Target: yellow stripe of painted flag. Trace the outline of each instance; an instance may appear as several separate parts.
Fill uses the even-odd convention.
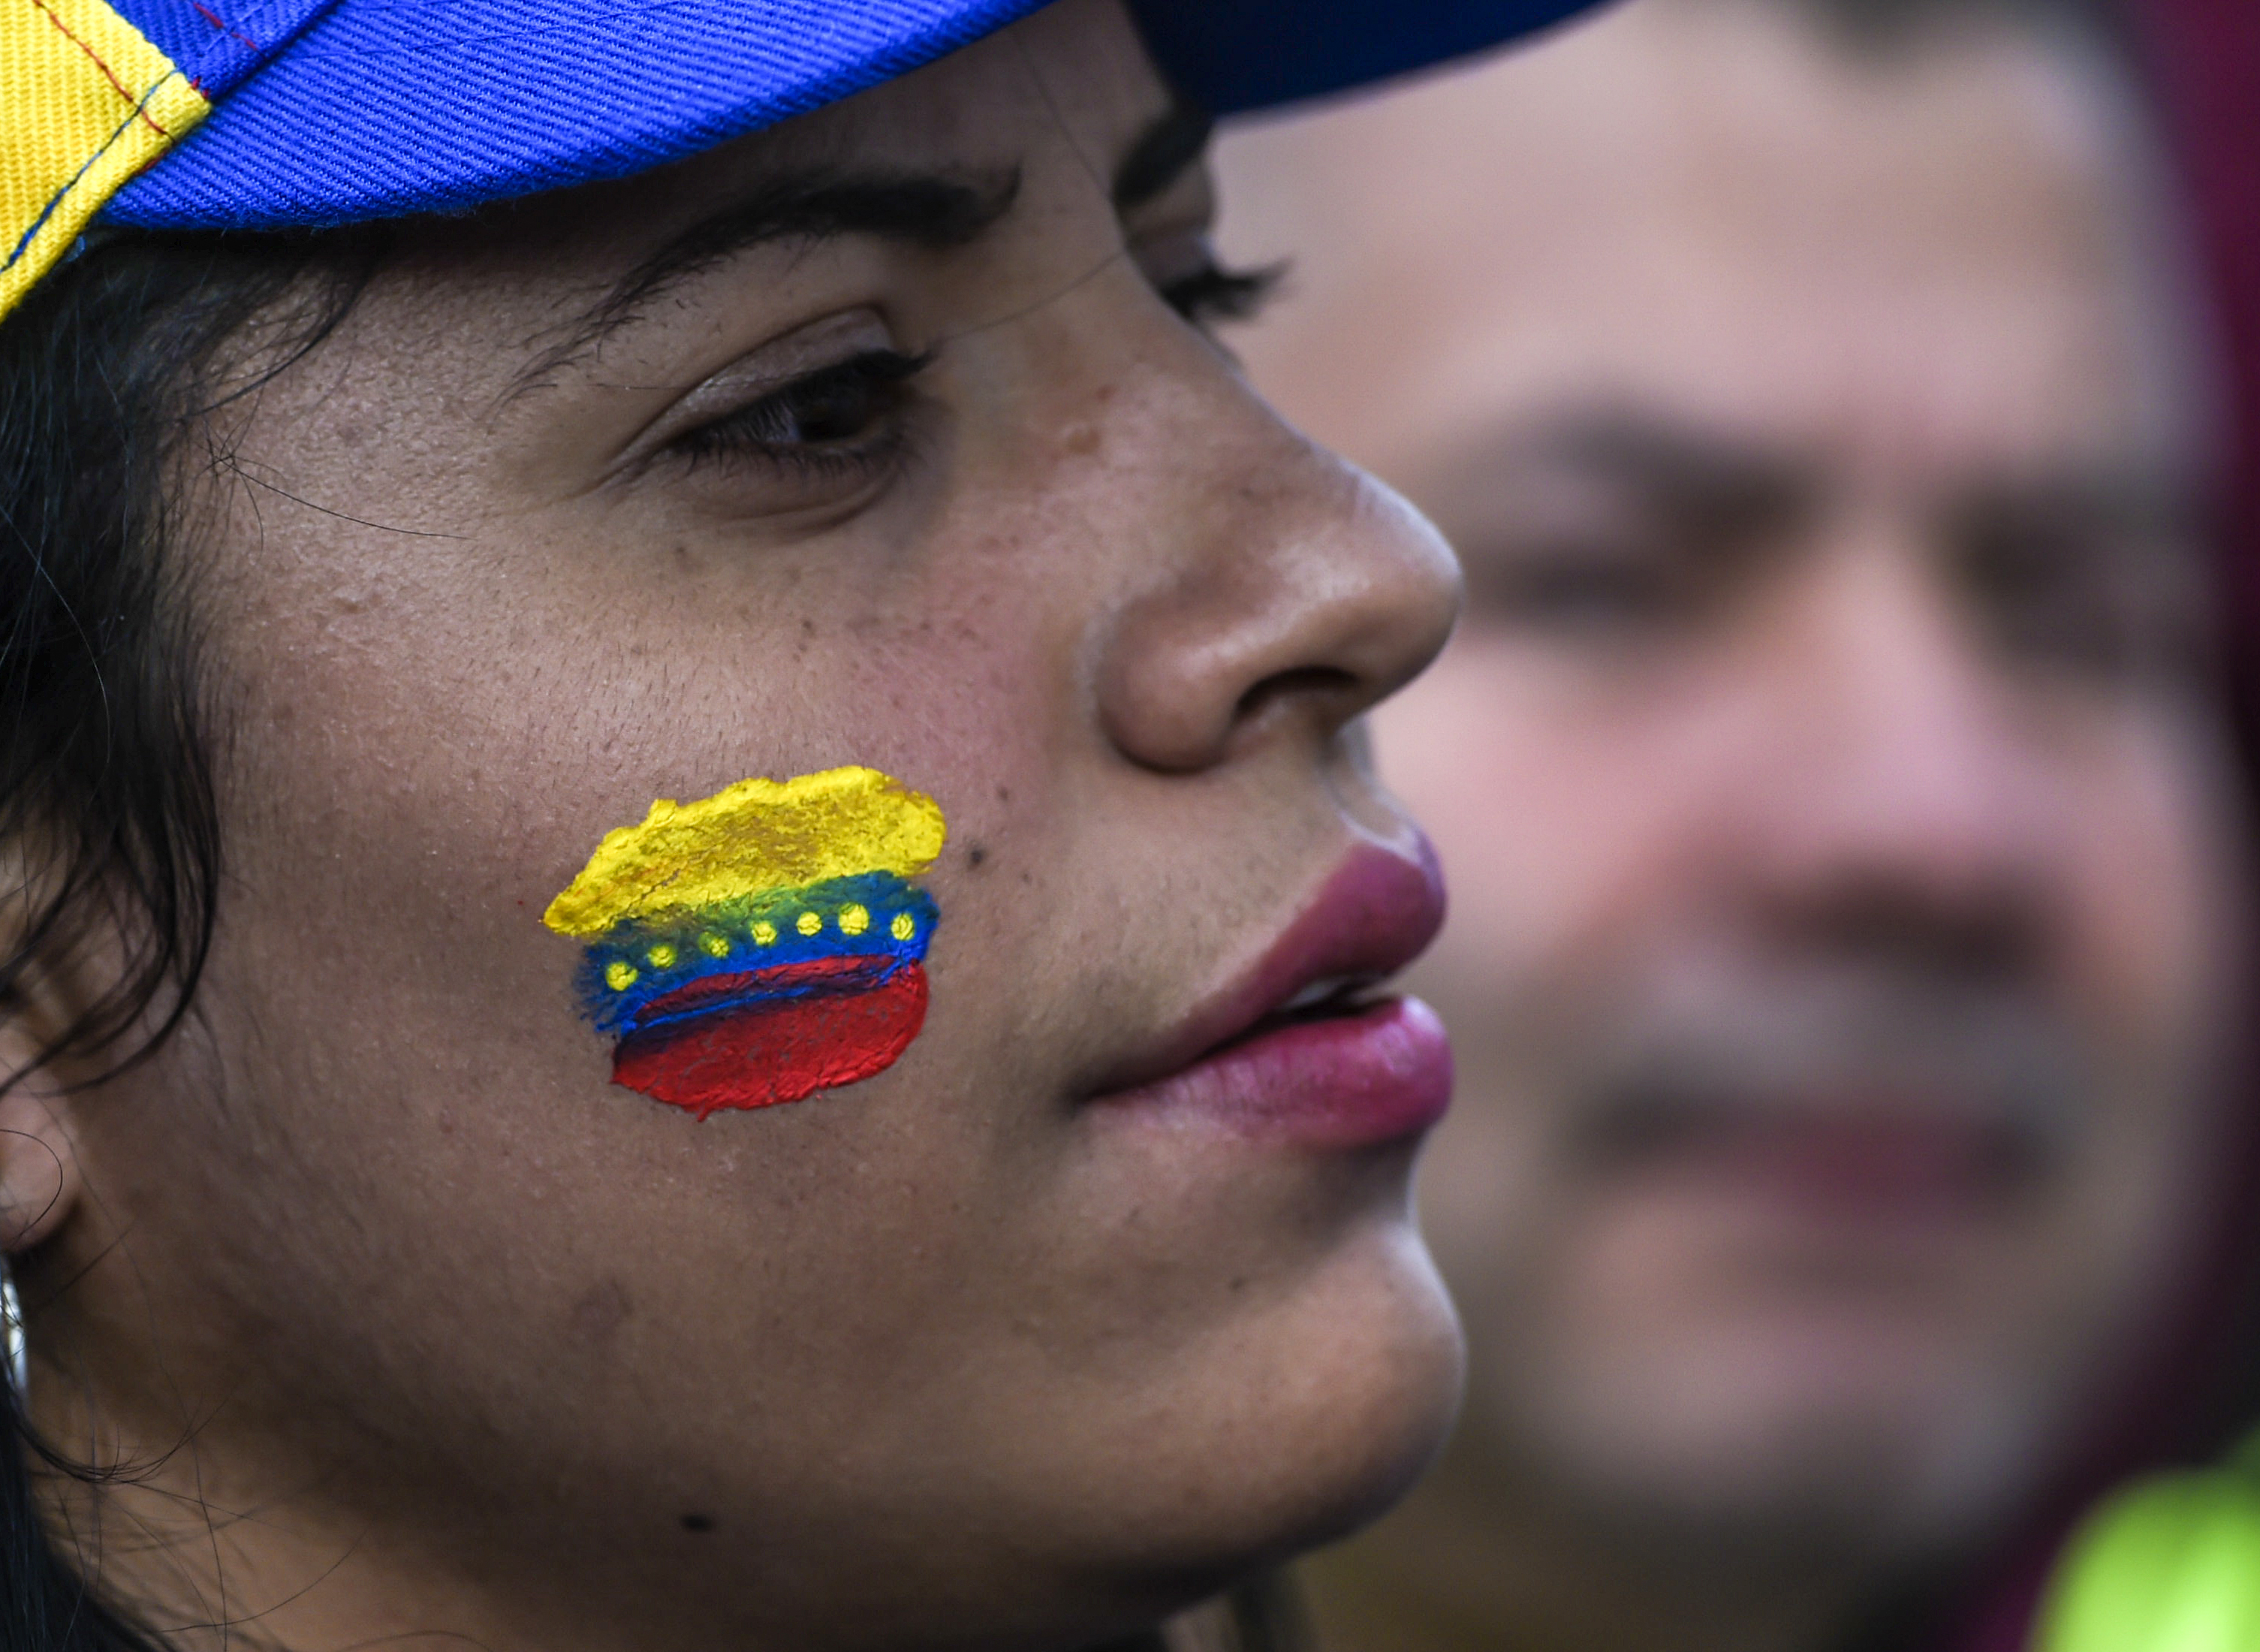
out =
[[[0,0],[0,93],[7,110],[0,126],[0,318],[63,255],[107,199],[210,112],[211,104],[169,59],[102,0]]]
[[[890,872],[906,878],[923,871],[939,855],[947,837],[943,812],[934,800],[868,768],[847,767],[779,782],[750,778],[690,805],[657,799],[642,824],[610,832],[574,883],[554,900],[543,916],[547,927],[562,934],[593,939],[623,920],[660,920],[719,902],[869,872]]]

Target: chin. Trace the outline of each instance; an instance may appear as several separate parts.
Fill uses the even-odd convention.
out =
[[[727,1584],[738,1606],[790,1645],[818,1624],[833,1647],[969,1646],[991,1652],[1091,1644],[1162,1618],[1375,1519],[1406,1491],[1438,1451],[1457,1407],[1463,1358],[1457,1319],[1407,1211],[1412,1145],[1347,1154],[1206,1146],[1197,1178],[1157,1175],[1184,1144],[1141,1133],[1148,1153],[1092,1155],[1089,1176],[1062,1179],[1021,1215],[1033,1239],[933,1319],[932,1351],[906,1361],[898,1344],[872,1352],[893,1373],[859,1390],[876,1396],[830,1448],[797,1458],[822,1518],[764,1527],[776,1451],[749,1439],[740,1528],[762,1538]]]
[[[1247,1291],[1263,1298],[1181,1336],[1125,1324],[1102,1370],[1078,1360],[1030,1386],[1031,1367],[1012,1371],[1012,1398],[956,1434],[923,1474],[889,1477],[890,1524],[898,1538],[924,1534],[891,1555],[855,1590],[869,1616],[852,1644],[963,1648],[1006,1652],[1086,1647],[1155,1623],[1377,1518],[1411,1487],[1440,1448],[1456,1411],[1463,1362],[1458,1325],[1419,1238],[1405,1221],[1374,1222],[1344,1239],[1291,1290]]]
[[[1827,1553],[1839,1563],[1890,1565],[1943,1551],[1978,1535],[2032,1482],[2054,1412],[2012,1386],[1979,1380],[1831,1381],[1798,1360],[1720,1362],[1707,1374],[1699,1357],[1662,1362],[1712,1403],[1675,1406],[1670,1397],[1617,1395],[1615,1404],[1586,1409],[1565,1400],[1541,1450],[1564,1484],[1582,1485],[1595,1506],[1619,1508],[1640,1524],[1733,1547]]]
[[[1463,1361],[1458,1325],[1420,1239],[1404,1215],[1400,1169],[1397,1196],[1365,1198],[1350,1220],[1322,1201],[1299,1231],[1267,1215],[1232,1234],[1190,1226],[1181,1206],[1141,1230],[1166,1242],[1141,1254],[1124,1224],[1105,1225],[1104,1262],[1055,1273],[1036,1245],[1021,1270],[1045,1282],[998,1304],[976,1295],[957,1300],[958,1334],[910,1358],[899,1336],[857,1341],[888,1377],[838,1384],[843,1401],[773,1432],[762,1406],[714,1419],[743,1433],[684,1430],[686,1456],[659,1471],[631,1460],[604,1477],[613,1520],[601,1542],[576,1518],[540,1539],[587,1544],[593,1598],[646,1602],[645,1622],[677,1613],[663,1639],[791,1645],[814,1652],[964,1648],[987,1652],[1086,1646],[1159,1620],[1376,1518],[1408,1489],[1438,1449],[1456,1410]],[[696,1484],[712,1533],[685,1543],[677,1536],[683,1484]],[[646,1557],[633,1585],[613,1582],[632,1551]]]
[[[1141,1455],[1149,1471],[1139,1493],[1149,1535],[1129,1557],[1134,1567],[1167,1571],[1190,1566],[1214,1577],[1259,1569],[1349,1534],[1393,1506],[1433,1462],[1449,1431],[1460,1402],[1465,1360],[1457,1320],[1420,1238],[1407,1225],[1377,1225],[1337,1253],[1304,1290],[1207,1337],[1164,1402],[1172,1438],[1147,1437]]]

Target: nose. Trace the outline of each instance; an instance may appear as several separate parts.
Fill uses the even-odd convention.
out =
[[[1150,770],[1181,774],[1209,769],[1257,743],[1297,733],[1326,739],[1423,669],[1448,639],[1462,593],[1457,563],[1434,529],[1403,499],[1285,427],[1236,376],[1212,372],[1182,392],[1191,404],[1173,409],[1175,469],[1143,491],[1151,516],[1136,536],[1147,547],[1109,619],[1095,677],[1099,716],[1106,738],[1128,761]]]
[[[2044,736],[2028,722],[1973,628],[1963,623],[1918,537],[1877,522],[1820,558],[1792,633],[1797,639],[1770,690],[1770,713],[1760,719],[1763,777],[1741,787],[1727,830],[1763,921],[1803,942],[1906,955],[1907,962],[1990,973],[2028,965],[2044,935],[2059,803],[2048,780]]]

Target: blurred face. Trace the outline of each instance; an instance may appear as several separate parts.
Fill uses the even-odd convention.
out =
[[[2206,593],[2186,513],[2195,452],[2172,292],[2106,85],[2025,41],[1978,38],[1862,64],[1765,8],[1627,11],[1562,46],[1306,137],[1282,131],[1234,157],[1251,245],[1268,253],[1310,225],[1304,300],[1245,339],[1252,374],[1294,418],[1403,483],[1463,552],[1470,606],[1445,662],[1378,722],[1384,772],[1437,830],[1455,898],[1445,940],[1419,978],[1459,1037],[1463,1101],[1423,1172],[1429,1233],[1470,1325],[1473,1375],[1462,1465],[1584,1505],[1602,1520],[1803,1542],[1927,1544],[1963,1528],[2021,1483],[2166,1302],[2172,1253],[2195,1205],[2209,1042],[2239,891],[2226,847],[2228,764],[2198,660]]]
[[[227,889],[193,1033],[104,1092],[65,1102],[81,1189],[38,1264],[34,1402],[59,1430],[157,1463],[150,1488],[117,1492],[155,1534],[105,1574],[176,1619],[226,1607],[295,1644],[442,1630],[490,1645],[1050,1643],[1137,1622],[1371,1512],[1426,1459],[1453,1399],[1457,1340],[1406,1212],[1410,1159],[1448,1083],[1434,1018],[1367,990],[1427,943],[1441,909],[1426,846],[1367,773],[1351,722],[1439,647],[1458,597],[1448,554],[1406,508],[1276,423],[1197,325],[1209,198],[1197,151],[1115,4],[1075,0],[922,73],[659,175],[409,229],[337,333],[231,413],[195,590],[226,744]],[[915,884],[933,905],[924,1029],[869,1080],[709,1119],[621,1086],[576,992],[583,948],[541,921],[608,833],[672,800],[860,764],[933,800],[948,839]]]

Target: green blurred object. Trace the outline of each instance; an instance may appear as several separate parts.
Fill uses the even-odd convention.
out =
[[[2080,1528],[2051,1583],[2034,1652],[2260,1652],[2260,1436],[2254,1436],[2221,1468],[2147,1478],[2109,1498]]]

